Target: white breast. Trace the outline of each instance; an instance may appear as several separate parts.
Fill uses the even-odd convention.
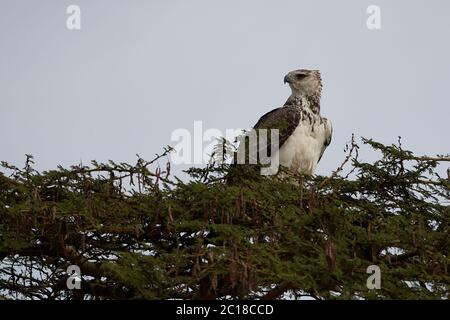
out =
[[[279,160],[281,165],[289,168],[293,171],[311,175],[315,170],[324,146],[327,135],[326,120],[321,123],[320,116],[315,115],[314,118],[313,124],[307,119],[302,119],[293,133],[282,146],[279,151]]]

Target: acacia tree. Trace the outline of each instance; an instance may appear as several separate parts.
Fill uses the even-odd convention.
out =
[[[0,180],[0,297],[26,299],[213,299],[224,298],[277,299],[287,295],[313,297],[317,299],[435,299],[448,298],[450,250],[449,229],[450,214],[449,199],[450,177],[439,177],[436,169],[439,163],[450,160],[449,156],[419,157],[397,145],[386,146],[371,140],[362,141],[380,153],[380,158],[372,163],[360,162],[357,156],[359,146],[353,141],[343,165],[328,177],[320,176],[283,175],[276,177],[264,177],[239,167],[213,163],[205,168],[193,168],[188,171],[191,177],[187,182],[170,176],[170,165],[163,169],[154,167],[171,149],[149,162],[139,158],[136,165],[92,162],[90,166],[75,166],[44,172],[33,170],[33,158],[28,155],[25,167],[19,168],[4,162]],[[377,290],[367,288],[367,268],[373,264],[381,268],[381,288]],[[69,265],[77,265],[81,271],[81,288],[72,290],[67,287]]]

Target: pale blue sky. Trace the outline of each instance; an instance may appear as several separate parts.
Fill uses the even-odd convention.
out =
[[[290,70],[301,68],[321,69],[324,83],[321,113],[332,120],[334,128],[333,141],[318,167],[318,174],[329,174],[344,158],[343,147],[353,133],[391,144],[400,134],[404,139],[404,146],[421,154],[450,153],[448,87],[450,80],[449,12],[450,2],[442,0],[420,1],[366,1],[362,0],[328,1],[195,0],[191,1],[45,0],[1,0],[0,5],[0,159],[21,165],[25,153],[34,154],[39,169],[47,169],[96,159],[134,162],[136,152],[149,159],[170,142],[171,132],[178,128],[193,129],[194,120],[202,120],[205,128],[249,128],[264,113],[283,104],[289,93],[289,88],[283,84],[283,77]],[[66,30],[66,7],[71,4],[80,5],[82,12],[82,31]],[[382,30],[370,32],[366,27],[366,8],[371,4],[380,5],[382,15]]]

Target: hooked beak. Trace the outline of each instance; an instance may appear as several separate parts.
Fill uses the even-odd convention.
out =
[[[287,74],[284,78],[284,84],[289,83],[290,83],[290,79],[288,75]]]

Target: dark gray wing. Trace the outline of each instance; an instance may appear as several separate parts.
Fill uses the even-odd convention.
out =
[[[271,139],[272,134],[271,129],[278,129],[278,134],[279,138],[278,145],[278,150],[292,134],[298,125],[301,119],[301,112],[297,107],[289,106],[284,106],[273,110],[263,115],[258,121],[253,128],[257,132],[248,132],[239,138],[239,155],[245,157],[245,163],[260,163],[262,157],[268,157],[272,156],[271,151],[272,144]],[[263,145],[259,145],[259,135],[264,133],[259,131],[261,129],[266,129],[266,143]],[[244,161],[242,157],[237,161]],[[256,141],[255,138],[254,133],[256,133]],[[235,156],[235,163],[236,161],[236,154]]]
[[[325,134],[326,134],[323,147],[322,148],[320,156],[318,160],[319,163],[325,151],[325,150],[330,144],[332,139],[332,135],[333,131],[331,122],[328,119],[324,118],[323,117],[325,128]]]
[[[301,114],[300,110],[296,107],[292,106],[285,106],[273,110],[267,113],[261,117],[255,125],[254,129],[279,129],[279,149],[292,134],[297,127],[301,119]]]
[[[255,164],[266,165],[268,158],[272,156],[272,145],[271,138],[272,134],[271,129],[278,129],[278,150],[294,132],[301,120],[301,112],[297,107],[285,106],[275,109],[263,115],[254,126],[252,132],[248,132],[238,138],[239,142],[238,152],[234,153],[233,170],[236,170],[236,164]],[[264,145],[259,145],[259,134],[264,134],[264,132],[259,132],[260,129],[267,129],[266,135],[267,134]],[[242,168],[246,166],[238,166]]]
[[[239,155],[245,155],[245,163],[250,160],[250,163],[260,162],[272,156],[272,145],[271,138],[272,134],[271,130],[278,129],[278,150],[292,134],[298,125],[301,119],[301,112],[297,107],[289,106],[284,106],[273,110],[263,115],[258,121],[253,128],[256,132],[247,132],[242,138],[246,139],[239,144]],[[259,144],[260,140],[259,135],[264,133],[266,139],[264,145]],[[260,132],[259,129],[266,129],[266,132]],[[256,133],[256,141],[254,134]]]

